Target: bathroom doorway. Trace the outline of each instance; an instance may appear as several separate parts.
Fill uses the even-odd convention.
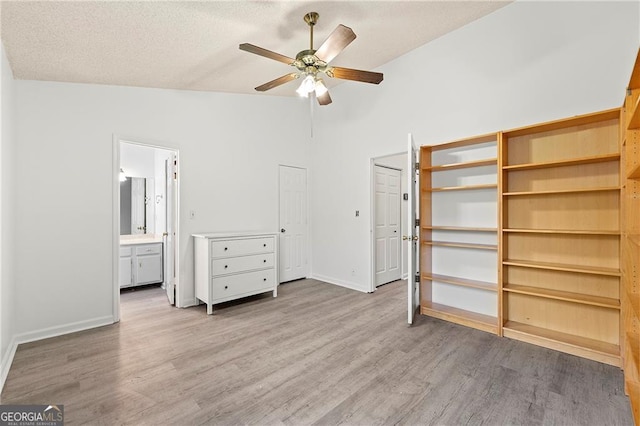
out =
[[[114,193],[114,214],[118,225],[114,224],[114,244],[117,248],[114,254],[117,260],[114,269],[114,316],[117,321],[120,317],[120,292],[141,290],[150,286],[160,287],[166,291],[168,304],[179,306],[179,270],[178,254],[179,232],[179,194],[178,151],[155,143],[142,142],[137,139],[114,137],[115,169],[117,183]]]

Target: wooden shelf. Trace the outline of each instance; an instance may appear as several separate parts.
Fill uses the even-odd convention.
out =
[[[618,187],[611,187],[589,188],[574,189],[554,190],[534,191],[512,192],[504,192],[503,195],[506,196],[518,196],[541,195],[557,194],[574,193],[603,192],[614,191],[619,191],[621,187],[617,186]]]
[[[638,234],[628,234],[627,237],[628,240],[635,245],[640,247],[640,235]]]
[[[435,274],[423,274],[422,278],[427,280],[447,283],[449,284],[478,289],[496,292],[497,290],[497,284],[495,283],[486,282],[450,276]]]
[[[423,226],[422,229],[432,230],[437,231],[454,231],[475,232],[497,232],[497,228],[470,227],[450,226]]]
[[[534,229],[512,228],[507,229],[503,229],[503,232],[514,233],[524,233],[547,234],[559,234],[582,235],[608,235],[615,236],[620,235],[620,231],[604,230],[570,230],[548,229]]]
[[[498,323],[496,317],[490,316],[431,302],[424,302],[421,306],[421,314],[426,315],[484,331],[495,334],[498,332]]]
[[[620,276],[621,274],[619,269],[610,268],[575,265],[571,265],[552,263],[523,260],[507,259],[503,261],[503,265],[517,266],[531,268],[572,272],[597,275],[614,276]]]
[[[629,346],[631,350],[626,351],[632,356],[633,366],[635,370],[635,377],[631,377],[634,381],[638,381],[640,379],[638,376],[639,373],[638,368],[640,368],[640,351],[639,353],[640,345],[640,338],[633,333],[627,332],[625,335],[626,341]]]
[[[440,247],[444,247],[467,248],[474,249],[491,250],[497,250],[497,245],[482,244],[468,243],[450,242],[436,241],[423,241],[422,244]]]
[[[504,166],[502,170],[527,170],[545,168],[571,166],[576,165],[597,163],[615,161],[620,161],[620,153],[615,153],[613,154],[609,154],[561,160],[533,163],[509,165]]]
[[[630,179],[640,179],[640,162],[633,167],[633,169],[627,174],[627,178]]]
[[[640,129],[640,97],[638,97],[632,110],[631,116],[627,125],[627,129],[630,130]]]
[[[511,284],[506,284],[502,287],[504,291],[544,298],[552,299],[588,305],[597,306],[605,308],[620,310],[620,301],[617,299],[601,297],[584,294],[561,291],[549,289],[534,287]]]
[[[497,166],[497,158],[492,158],[490,159],[482,160],[466,162],[438,165],[424,168],[425,171],[438,172],[457,169],[477,167],[495,165]]]
[[[616,366],[620,366],[620,349],[619,345],[556,331],[529,325],[512,321],[507,321],[503,327],[503,332],[505,337],[512,338],[552,349],[561,351],[602,362]]]
[[[450,187],[443,187],[426,189],[427,192],[456,191],[463,190],[469,190],[490,189],[494,188],[497,189],[497,184],[482,184],[480,185],[470,185]]]
[[[630,293],[627,288],[626,292],[626,296],[631,308],[631,314],[635,316],[638,321],[640,322],[640,300],[637,294],[631,293]]]

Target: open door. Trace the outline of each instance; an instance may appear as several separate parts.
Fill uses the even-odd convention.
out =
[[[408,293],[408,325],[413,324],[415,314],[419,304],[419,273],[418,269],[419,261],[419,245],[418,238],[419,232],[416,228],[416,214],[418,206],[418,198],[417,187],[418,179],[417,160],[418,150],[413,140],[412,134],[408,134],[408,162],[407,177],[408,181],[407,190],[408,191],[407,228],[408,235],[402,236],[408,245],[407,255],[408,263],[407,269],[408,273],[407,281]]]
[[[165,277],[165,286],[169,303],[175,306],[175,289],[176,285],[175,274],[176,269],[175,264],[176,259],[175,242],[177,211],[177,156],[173,154],[165,161],[166,179],[166,230],[164,234],[165,263],[164,267]]]

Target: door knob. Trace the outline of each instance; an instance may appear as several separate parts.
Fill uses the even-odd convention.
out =
[[[280,231],[281,233],[285,233],[286,231],[283,227]]]
[[[407,240],[410,238],[408,236],[404,235],[402,236],[402,240]]]

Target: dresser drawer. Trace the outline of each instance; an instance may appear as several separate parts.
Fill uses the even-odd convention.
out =
[[[211,260],[212,264],[212,276],[216,276],[262,269],[272,268],[274,265],[274,253],[266,253],[264,254],[236,257],[216,259]]]
[[[223,300],[227,300],[235,298],[258,293],[262,291],[268,291],[273,290],[275,283],[275,269],[269,269],[267,270],[250,272],[222,277],[217,277],[212,279],[213,301]]]
[[[253,238],[232,240],[214,241],[211,242],[211,254],[214,258],[239,256],[273,252],[275,245],[275,237],[264,237],[262,238]]]
[[[162,251],[162,244],[150,244],[146,245],[140,245],[136,246],[135,251],[136,249],[136,255],[143,255],[160,254]]]

